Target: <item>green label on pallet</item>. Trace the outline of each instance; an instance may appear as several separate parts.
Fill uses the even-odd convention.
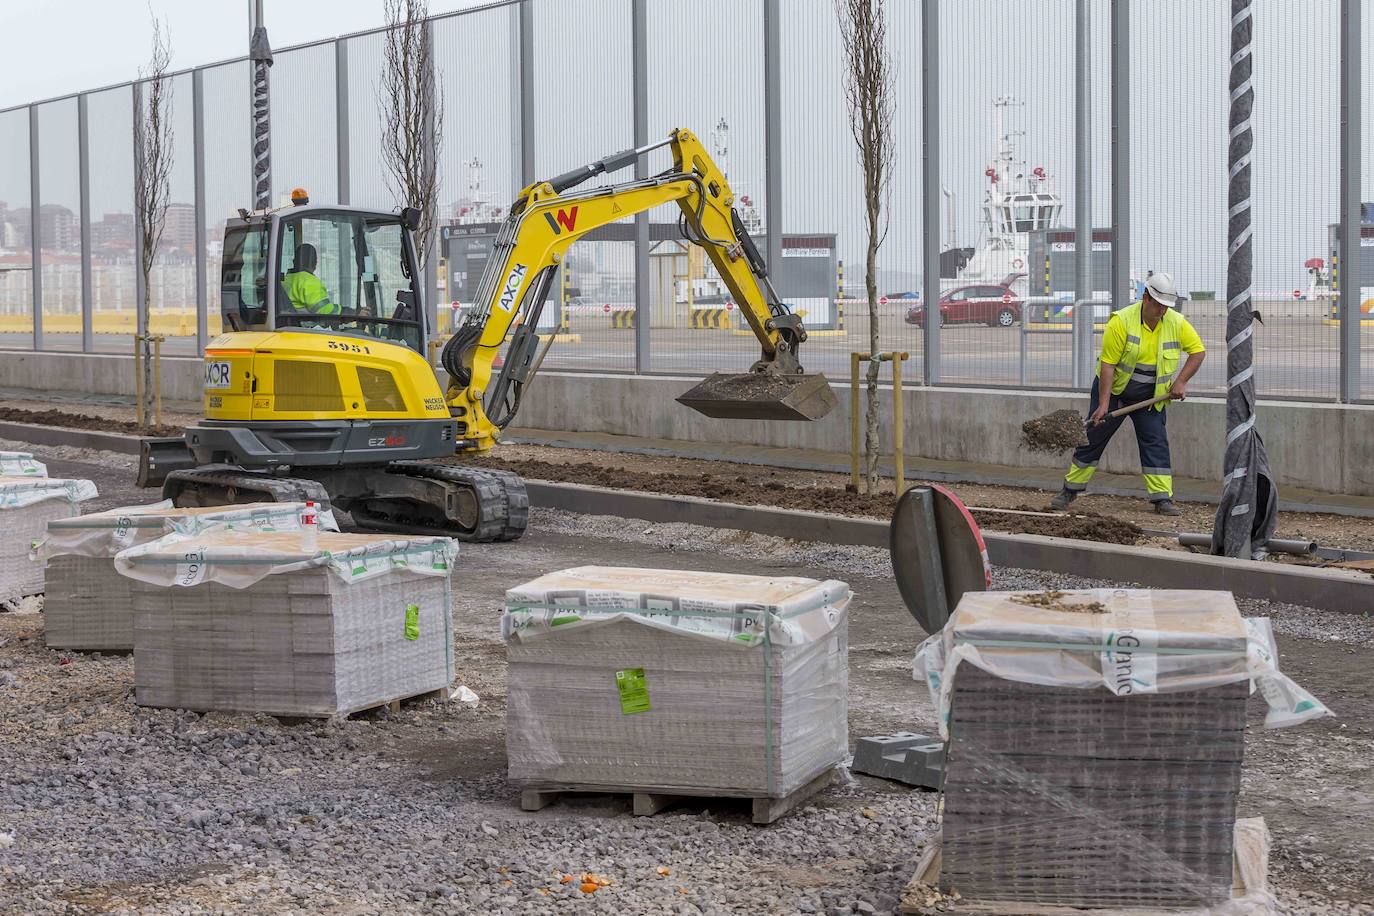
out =
[[[618,689],[622,714],[626,715],[648,711],[651,709],[646,676],[643,668],[617,670],[615,674],[616,684]]]
[[[405,639],[413,641],[419,639],[419,605],[411,604],[406,606],[405,629]]]

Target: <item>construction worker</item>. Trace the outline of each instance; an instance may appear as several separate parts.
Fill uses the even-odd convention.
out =
[[[293,308],[298,312],[313,315],[337,315],[341,313],[340,307],[331,301],[326,287],[313,272],[317,268],[318,254],[314,245],[303,243],[296,247],[294,266],[285,276],[284,289]]]
[[[1166,401],[1116,418],[1106,416],[1110,411],[1168,394],[1171,400],[1185,400],[1188,384],[1205,358],[1205,347],[1192,325],[1173,307],[1179,299],[1171,273],[1154,272],[1146,281],[1142,299],[1110,315],[1105,331],[1097,376],[1093,383],[1090,398],[1092,409],[1087,428],[1088,443],[1076,449],[1061,491],[1051,502],[1051,509],[1064,510],[1085,490],[1106,447],[1127,416],[1133,421],[1146,490],[1157,514],[1169,516],[1181,515],[1173,500],[1172,472],[1166,426]],[[1180,369],[1180,353],[1188,354]]]

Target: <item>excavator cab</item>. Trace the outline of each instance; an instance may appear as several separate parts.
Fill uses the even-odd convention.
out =
[[[302,207],[230,220],[226,226],[222,266],[222,320],[226,331],[270,331],[292,329],[315,329],[400,344],[423,354],[426,334],[417,265],[411,234],[420,215],[409,207],[397,214],[338,207]]]

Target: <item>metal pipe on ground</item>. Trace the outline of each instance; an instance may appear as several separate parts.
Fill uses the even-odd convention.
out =
[[[1272,552],[1276,552],[1303,556],[1315,553],[1318,546],[1314,541],[1290,539],[1271,539],[1266,542],[1266,547]],[[1195,533],[1185,532],[1178,535],[1179,546],[1212,548],[1212,535],[1208,533]]]

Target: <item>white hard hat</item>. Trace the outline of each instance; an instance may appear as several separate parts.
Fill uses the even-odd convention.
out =
[[[1178,293],[1171,273],[1160,271],[1152,274],[1145,282],[1145,289],[1153,299],[1166,306],[1175,305],[1180,297]]]

